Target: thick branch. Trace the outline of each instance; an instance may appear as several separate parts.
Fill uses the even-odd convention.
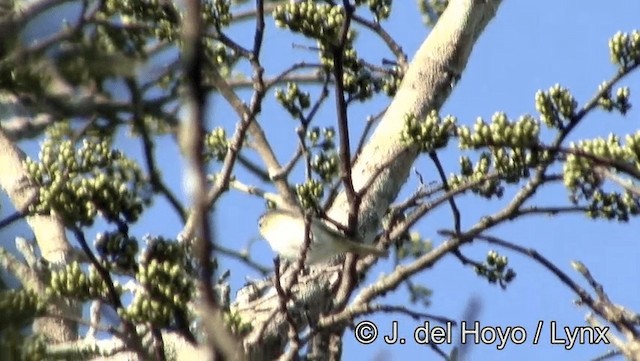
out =
[[[0,174],[0,187],[4,189],[15,208],[21,212],[25,212],[30,204],[36,199],[38,190],[29,180],[24,164],[25,154],[5,135],[4,130],[0,126]],[[72,253],[71,247],[66,238],[62,222],[56,217],[52,215],[33,215],[25,217],[34,233],[43,258],[53,264],[64,264],[70,260]],[[57,341],[66,341],[77,338],[77,329],[73,323],[53,318],[44,318],[36,322],[36,328],[52,340]],[[68,312],[61,309],[57,309],[55,305],[51,305],[50,311],[55,314]],[[29,288],[37,288],[33,285],[24,285]]]
[[[352,171],[353,183],[356,192],[361,192],[370,184],[362,200],[359,217],[359,233],[365,241],[372,242],[380,220],[406,180],[411,166],[419,153],[415,148],[403,143],[400,138],[404,124],[403,120],[408,113],[414,115],[419,119],[425,118],[427,113],[442,106],[465,67],[476,39],[494,16],[501,0],[481,2],[471,0],[451,0],[446,10],[413,59],[397,93],[380,123],[355,163]],[[347,195],[343,192],[338,197],[330,213],[331,218],[343,223],[348,219]],[[379,172],[379,164],[391,164],[386,170]]]

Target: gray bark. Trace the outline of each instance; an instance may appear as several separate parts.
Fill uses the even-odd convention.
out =
[[[35,199],[37,192],[35,186],[28,181],[27,174],[23,161],[25,157],[24,153],[8,138],[0,126],[0,185],[5,191],[16,209],[25,212],[29,204]],[[52,215],[34,215],[25,217],[33,232],[43,258],[49,262],[54,268],[58,265],[64,265],[69,259],[72,253],[64,231],[64,226],[58,218]],[[75,323],[58,317],[44,317],[36,320],[34,327],[35,331],[41,333],[51,340],[56,342],[67,341],[77,338],[77,328]],[[80,316],[79,310],[74,310],[61,302],[49,305],[48,312],[54,315]],[[38,278],[32,278],[32,282],[24,285],[27,289],[43,292],[44,286]]]

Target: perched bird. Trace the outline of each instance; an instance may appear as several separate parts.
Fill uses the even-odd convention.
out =
[[[298,258],[304,245],[305,235],[305,220],[300,214],[283,210],[270,210],[261,216],[258,223],[261,235],[268,241],[272,249],[283,258],[292,261]],[[348,239],[337,231],[329,228],[319,219],[312,218],[310,225],[310,245],[306,257],[306,262],[310,264],[324,261],[334,256],[348,252],[364,255],[373,254],[379,256],[387,256],[387,251],[378,249],[371,245],[357,242]]]

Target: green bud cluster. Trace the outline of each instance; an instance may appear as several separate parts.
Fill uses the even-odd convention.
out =
[[[319,176],[323,182],[329,182],[339,175],[340,165],[340,159],[338,155],[335,151],[325,152],[324,151],[315,155],[311,161],[310,165],[312,170]]]
[[[360,63],[357,52],[353,46],[356,34],[352,29],[348,30],[344,44],[339,44],[345,14],[343,6],[320,4],[310,0],[299,2],[289,2],[275,8],[273,15],[277,26],[288,28],[318,41],[318,45],[320,52],[320,60],[326,71],[331,71],[334,66],[334,53],[336,46],[341,45],[340,53],[342,58],[343,78],[344,90],[355,99],[364,100],[370,98],[374,93],[386,88],[387,93],[393,92],[397,81],[394,77],[379,78],[374,76]],[[388,0],[374,0],[367,3],[382,16],[385,12],[385,4]],[[295,111],[291,114],[296,116]]]
[[[630,33],[617,32],[609,41],[610,56],[612,63],[618,65],[624,69],[626,69],[638,64],[640,61],[640,31],[636,30]]]
[[[218,28],[224,27],[229,25],[232,19],[232,14],[230,10],[231,4],[231,0],[206,0],[203,2],[202,9],[203,19],[206,24],[212,25]]]
[[[625,143],[624,147],[628,153],[630,158],[633,159],[633,163],[636,168],[640,168],[640,131],[638,131],[634,134],[630,134],[625,136]]]
[[[188,262],[188,252],[184,243],[176,241],[172,239],[168,239],[161,237],[145,236],[144,241],[146,245],[142,253],[140,263],[148,263],[155,259],[160,262],[168,261],[177,264],[182,264],[185,270],[191,272],[192,268]]]
[[[319,152],[314,155],[310,162],[311,170],[320,177],[323,182],[329,182],[337,176],[339,175],[340,165],[340,160],[335,148],[335,129],[332,127],[324,127],[321,131],[320,127],[313,127],[307,131],[306,138],[312,148],[319,149]]]
[[[409,114],[405,115],[404,123],[404,127],[401,134],[401,140],[406,143],[418,146],[421,152],[429,152],[446,147],[451,136],[455,134],[456,128],[456,118],[452,116],[447,116],[442,120],[436,110],[432,110],[423,121],[418,119],[413,115]]]
[[[408,288],[410,295],[410,302],[414,304],[416,303],[420,303],[426,307],[431,306],[431,301],[430,299],[433,293],[431,289],[424,285],[412,282],[408,282]]]
[[[21,345],[20,356],[19,360],[28,361],[38,361],[45,360],[49,358],[47,354],[47,348],[49,341],[42,335],[37,334],[25,338]]]
[[[135,277],[142,287],[135,295],[127,309],[120,312],[121,316],[134,322],[149,322],[159,326],[167,326],[171,324],[175,310],[181,310],[186,313],[187,304],[192,300],[195,288],[193,282],[193,268],[188,259],[184,246],[180,243],[160,237],[147,237],[147,245],[140,258]]]
[[[379,83],[379,79],[374,78],[368,70],[364,68],[359,59],[358,54],[353,45],[356,34],[351,28],[347,33],[343,47],[339,50],[341,54],[343,74],[343,85],[346,92],[355,96],[359,99],[363,99],[369,97],[374,90],[379,91],[380,86],[378,83],[372,84],[374,79]],[[328,73],[334,69],[334,54],[337,44],[333,43],[318,41],[320,62]]]
[[[155,327],[165,327],[170,326],[174,310],[170,306],[150,297],[143,292],[136,292],[130,305],[125,309],[120,309],[118,313],[120,317],[131,322],[138,323],[150,323]]]
[[[226,136],[226,132],[222,127],[218,127],[209,132],[205,136],[205,146],[204,155],[206,161],[214,160],[219,162],[224,160],[228,151],[229,147],[229,142]]]
[[[335,150],[335,144],[334,140],[335,136],[335,131],[334,127],[323,127],[322,130],[318,127],[313,127],[307,131],[306,138],[310,143],[311,147],[315,148],[319,148],[323,151],[328,151]]]
[[[221,76],[226,77],[230,76],[232,67],[240,58],[235,51],[216,40],[205,38],[203,42],[204,44],[204,57],[207,59],[204,65],[203,79],[207,83],[215,83],[210,72],[215,71]]]
[[[2,322],[0,322],[0,335],[7,327],[19,328],[29,323],[36,317],[45,311],[45,301],[37,295],[34,291],[23,289],[17,290],[6,290],[0,291],[0,313],[2,316]]]
[[[637,215],[640,211],[640,197],[628,191],[621,195],[615,192],[605,192],[602,188],[604,180],[598,169],[598,163],[607,162],[630,165],[636,169],[640,169],[640,131],[625,137],[626,144],[622,146],[618,136],[612,135],[605,139],[601,138],[581,141],[576,144],[571,143],[570,147],[573,151],[568,155],[564,167],[564,185],[569,190],[571,201],[576,204],[583,199],[590,202],[588,214],[592,217],[603,217],[607,219],[616,219],[622,221],[627,221],[630,215]],[[600,162],[595,162],[588,155],[596,156]]]
[[[92,14],[97,21],[92,24],[92,31],[77,34],[76,38],[65,40],[73,43],[63,46],[61,51],[55,53],[54,57],[58,71],[66,81],[73,85],[81,85],[102,86],[102,82],[108,77],[127,76],[133,76],[137,64],[148,56],[148,45],[149,41],[157,40],[169,42],[179,38],[179,31],[180,13],[172,2],[157,0],[142,1],[128,0],[124,1],[112,0],[107,0]]]
[[[448,181],[450,188],[455,189],[469,182],[478,182],[478,184],[470,188],[473,193],[489,199],[495,196],[501,198],[504,192],[504,187],[499,179],[486,179],[492,166],[492,156],[487,152],[482,152],[477,163],[474,166],[471,159],[466,156],[460,156],[461,175],[452,174]]]
[[[593,193],[587,214],[590,218],[602,218],[610,220],[619,220],[617,221],[627,222],[631,216],[637,216],[640,212],[640,199],[635,195],[629,192],[626,192],[622,194],[615,192],[606,192],[597,188]]]
[[[180,13],[173,2],[158,0],[141,1],[137,0],[105,0],[104,5],[96,15],[99,20],[105,20],[99,27],[106,33],[110,33],[109,36],[114,45],[114,49],[124,49],[133,45],[137,52],[142,55],[145,39],[151,37],[164,41],[172,41],[179,38]],[[108,25],[110,20],[116,17],[120,18],[125,26]]]
[[[146,202],[147,185],[143,181],[142,173],[137,164],[124,156],[121,152],[111,149],[108,140],[84,139],[81,147],[77,150],[72,141],[55,135],[55,128],[42,145],[39,156],[40,162],[28,158],[25,162],[30,177],[39,190],[38,202],[31,206],[31,211],[40,214],[56,213],[67,224],[90,226],[99,212],[108,222],[123,218],[128,222],[135,222],[143,211],[143,206]]]
[[[135,258],[138,252],[138,241],[134,238],[117,231],[98,234],[95,241],[95,247],[103,262],[104,268],[111,269],[128,274],[133,274],[137,265]]]
[[[598,105],[604,110],[610,112],[615,109],[619,111],[624,116],[631,107],[630,100],[630,87],[621,87],[616,90],[616,95],[614,100],[612,97],[610,88],[598,99]],[[605,87],[604,83],[599,86],[600,92]]]
[[[530,174],[529,168],[530,168],[537,163],[537,157],[533,157],[530,155],[538,153],[526,153],[526,151],[519,149],[507,150],[503,148],[492,149],[492,154],[494,161],[494,166],[496,170],[501,176],[502,180],[508,183],[517,183],[522,178],[528,178]]]
[[[147,0],[143,1],[137,0],[106,0],[100,10],[100,11],[109,17],[118,15],[126,18],[122,20],[125,24],[133,20],[139,21],[160,20],[170,21],[173,24],[178,25],[180,19],[175,17],[179,13],[177,8],[174,3],[161,0]]]
[[[139,60],[138,56],[143,52],[144,38],[125,33],[120,29],[113,29],[102,26],[97,26],[94,36],[80,41],[76,44],[55,54],[55,64],[59,75],[72,85],[87,85],[102,87],[103,81],[110,77],[129,76],[134,76],[134,71]],[[62,104],[60,111],[65,111],[66,106]],[[52,89],[45,89],[46,93]],[[120,42],[129,42],[124,44]]]
[[[476,266],[476,273],[482,277],[486,278],[491,283],[500,283],[500,285],[504,287],[514,279],[516,275],[512,268],[507,268],[508,262],[508,257],[499,255],[496,251],[491,250],[488,253],[484,263]]]
[[[430,27],[434,26],[439,18],[446,8],[450,0],[418,0],[418,6],[419,10],[422,15],[423,22]]]
[[[134,322],[151,322],[156,325],[167,326],[171,323],[173,314],[176,309],[185,310],[193,295],[194,287],[189,275],[186,275],[184,269],[178,264],[174,264],[168,261],[159,262],[154,259],[145,265],[140,265],[136,276],[145,290],[136,293],[132,302],[123,314],[128,319]]]
[[[300,202],[300,203],[305,210],[310,210],[315,209],[319,202],[322,198],[324,194],[324,188],[323,183],[312,179],[304,183],[296,185],[296,193]]]
[[[382,78],[374,77],[369,70],[359,64],[351,69],[346,69],[343,76],[344,88],[345,92],[355,99],[356,99],[362,102],[372,97],[374,93],[378,93],[386,85],[389,90],[392,85],[384,80],[387,78]]]
[[[467,156],[460,157],[461,176],[454,176],[451,182],[451,186],[456,187],[467,181],[481,181],[488,173],[492,167],[500,176],[500,180],[485,181],[471,190],[485,197],[501,196],[504,190],[499,182],[516,183],[521,179],[529,176],[531,168],[537,166],[541,160],[548,156],[548,152],[535,149],[539,142],[540,126],[538,121],[529,115],[522,116],[516,121],[510,121],[505,113],[499,112],[492,116],[491,124],[479,117],[471,130],[468,126],[458,126],[456,134],[459,138],[459,145],[461,149],[489,149],[482,153],[478,162],[475,166]]]
[[[457,135],[460,140],[460,149],[478,149],[488,147],[528,148],[539,143],[539,139],[540,127],[538,122],[532,117],[528,115],[523,116],[514,122],[510,121],[505,113],[499,112],[492,116],[491,124],[486,123],[482,118],[478,118],[473,127],[473,131],[466,126],[462,125],[457,129]]]
[[[246,334],[252,330],[251,322],[245,322],[242,318],[240,312],[233,310],[224,313],[223,318],[225,323],[229,328],[233,334],[242,336]]]
[[[45,72],[40,71],[35,64],[23,64],[19,67],[15,62],[4,61],[0,61],[0,89],[11,89],[12,92],[19,93],[27,93],[32,92],[41,93],[46,89],[51,80],[51,76]],[[4,48],[4,55],[16,50]],[[8,46],[3,40],[0,42],[0,46]]]
[[[390,74],[385,74],[379,82],[380,87],[383,92],[389,96],[394,96],[398,89],[403,78],[404,74],[399,66],[393,66],[391,70]]]
[[[356,7],[366,3],[371,11],[374,15],[377,22],[388,18],[391,10],[392,0],[355,0]]]
[[[275,98],[289,113],[293,118],[301,118],[303,115],[303,110],[310,108],[310,96],[308,92],[302,92],[296,83],[292,82],[288,82],[286,91],[280,88],[275,89]]]
[[[276,7],[273,12],[273,17],[277,26],[291,29],[292,31],[299,32],[308,37],[319,40],[320,43],[336,45],[339,40],[341,30],[345,15],[343,6],[334,6],[326,4],[320,4],[311,0],[297,2],[287,2]]]
[[[413,258],[417,258],[429,252],[433,248],[431,240],[423,239],[418,232],[411,232],[406,234],[403,241],[397,251],[398,253],[398,258],[403,259],[410,257]]]
[[[63,269],[51,272],[50,286],[47,290],[48,294],[67,297],[83,301],[98,299],[108,302],[110,300],[107,287],[105,281],[102,279],[93,266],[89,266],[89,272],[85,273],[81,268],[79,262],[75,261],[66,265]],[[121,292],[118,286],[116,284],[116,291]]]
[[[341,51],[342,57],[343,90],[353,98],[362,101],[368,99],[375,93],[380,92],[385,84],[389,87],[384,78],[375,76],[360,62],[357,52],[353,47],[353,43],[355,39],[355,33],[352,29],[347,34],[346,41]],[[320,56],[320,61],[328,73],[334,68],[334,58],[333,54],[334,44],[326,44],[319,42]]]
[[[550,88],[547,92],[539,91],[535,93],[535,106],[540,115],[541,120],[550,128],[560,129],[565,124],[571,121],[575,115],[575,111],[577,107],[577,103],[575,99],[568,89],[556,84]]]
[[[97,51],[104,54],[124,53],[131,56],[144,54],[144,48],[147,37],[151,35],[140,26],[133,26],[128,29],[114,26],[102,25],[96,27],[95,37],[91,43],[87,43],[88,50]],[[125,16],[125,20],[133,20]]]

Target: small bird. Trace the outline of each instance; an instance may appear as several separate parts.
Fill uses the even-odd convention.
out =
[[[282,210],[269,210],[259,218],[259,230],[264,239],[268,241],[272,249],[283,258],[292,261],[299,258],[305,239],[305,222],[302,216],[294,212]],[[378,249],[371,245],[361,243],[350,240],[338,232],[325,226],[319,219],[312,218],[310,226],[310,245],[306,257],[306,263],[311,264],[321,262],[340,254],[350,252],[362,255],[373,254],[379,256],[386,256],[388,251]]]

